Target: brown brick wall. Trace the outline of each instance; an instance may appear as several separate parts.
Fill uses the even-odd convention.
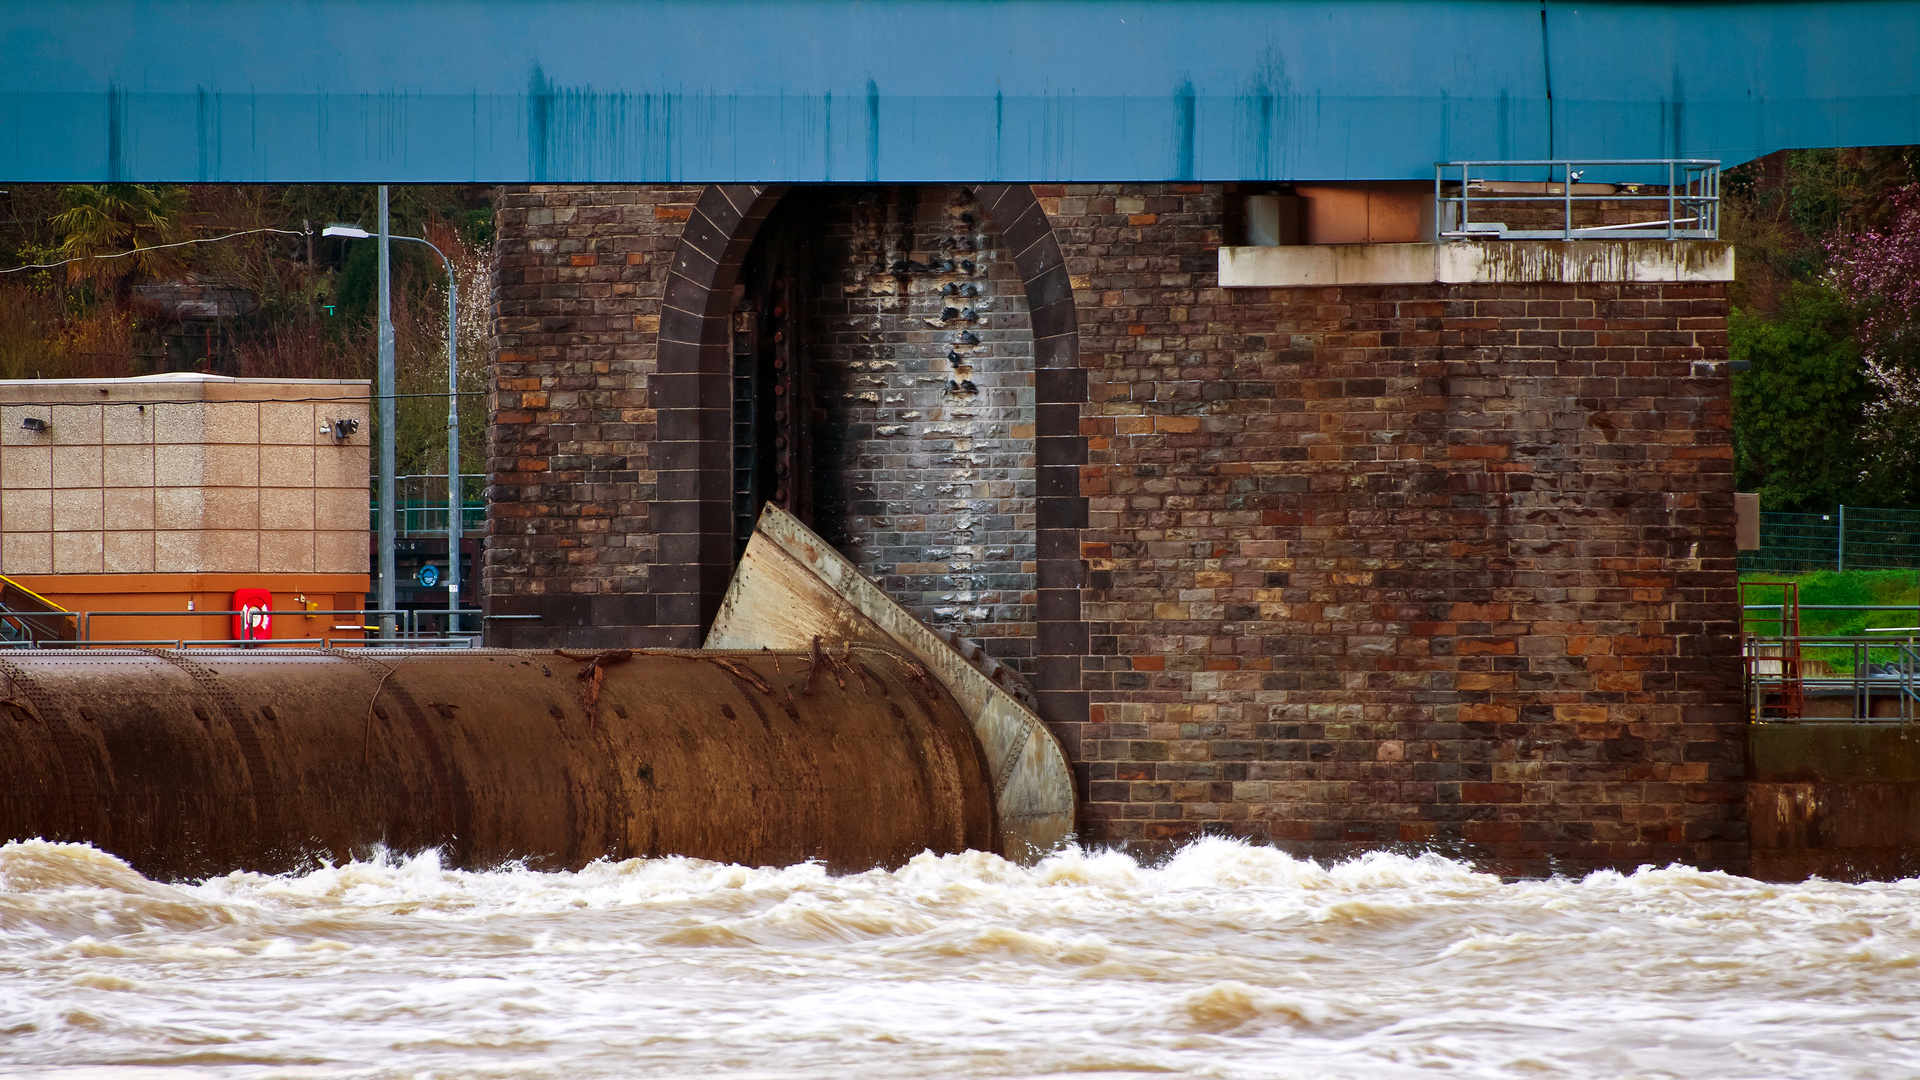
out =
[[[1460,852],[1516,873],[1668,861],[1732,866],[1745,857],[1736,676],[1724,294],[1719,286],[1426,286],[1227,291],[1214,285],[1221,189],[1194,186],[1072,186],[1045,193],[1079,299],[1081,355],[1092,385],[1081,423],[1089,438],[1086,614],[1094,641],[1084,678],[1094,706],[1079,743],[1088,774],[1087,831],[1100,839],[1157,846],[1207,830],[1248,836],[1320,856],[1397,843]]]
[[[650,451],[656,431],[648,384],[656,361],[661,299],[675,244],[700,188],[536,186],[506,189],[497,212],[496,357],[489,397],[489,521],[482,586],[490,615],[539,615],[537,620],[491,619],[488,641],[505,645],[589,647],[654,620],[648,586],[657,551],[649,516],[657,493]]]
[[[1217,287],[1215,252],[1228,208],[1221,185],[1035,186],[1047,222],[1004,211],[1005,248],[1024,260],[1037,372],[1038,690],[1082,780],[1085,839],[1157,849],[1204,831],[1243,835],[1323,857],[1385,846],[1434,847],[1524,874],[1674,860],[1739,869],[1746,856],[1742,800],[1723,290],[1718,286],[1423,286],[1226,291]],[[692,189],[534,189],[510,195],[502,215],[501,339],[494,458],[496,504],[486,581],[491,611],[559,611],[519,640],[645,643],[651,576],[685,574],[671,558],[655,565],[650,478],[647,381],[662,281]],[[841,449],[879,459],[889,438],[876,432]],[[1071,314],[1045,282],[1063,257]],[[898,573],[881,580],[910,603],[922,589]],[[1056,347],[1078,333],[1078,368]],[[1037,234],[1058,242],[1058,254],[1038,254]]]

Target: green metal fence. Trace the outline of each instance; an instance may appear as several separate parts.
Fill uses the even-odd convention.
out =
[[[396,535],[401,537],[445,535],[448,523],[447,478],[445,474],[407,474],[396,477]],[[484,534],[486,510],[485,489],[488,478],[486,474],[462,474],[462,532],[469,536]],[[378,530],[379,501],[376,489],[369,496],[369,530]]]
[[[1920,567],[1920,511],[1841,506],[1829,513],[1761,513],[1761,548],[1738,553],[1740,570],[1787,572],[1858,569],[1891,569]]]

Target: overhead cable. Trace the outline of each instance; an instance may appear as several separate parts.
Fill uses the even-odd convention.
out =
[[[109,259],[196,244],[214,242],[241,236],[263,233],[271,233],[307,237],[307,232],[275,228],[258,228],[229,233],[221,236],[200,238],[177,242],[136,248],[122,252],[88,255],[46,264],[32,264],[0,270],[0,275],[36,269],[51,269],[90,259]]]

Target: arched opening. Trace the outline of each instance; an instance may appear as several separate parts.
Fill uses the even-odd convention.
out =
[[[1031,535],[1032,557],[1018,543],[994,544],[995,528],[1018,514],[962,514],[958,468],[943,481],[949,521],[971,518],[968,566],[1019,564],[1013,575],[980,575],[980,592],[1020,593],[1032,600],[1008,607],[1031,606],[1030,620],[989,647],[1033,678],[1048,719],[1086,720],[1080,672],[1091,642],[1079,605],[1086,572],[1079,545],[1088,509],[1078,481],[1088,445],[1078,426],[1088,380],[1079,365],[1076,311],[1060,247],[1032,187],[995,185],[807,188],[713,185],[704,190],[680,236],[663,300],[656,368],[649,389],[656,411],[656,571],[648,578],[654,611],[653,643],[689,647],[702,641],[733,571],[741,522],[758,510],[752,498],[738,499],[736,462],[749,462],[762,499],[778,487],[778,468],[766,465],[765,442],[782,434],[736,411],[736,399],[762,393],[735,380],[773,377],[763,345],[737,340],[775,329],[758,323],[775,291],[787,290],[790,315],[804,307],[823,317],[789,325],[794,331],[846,335],[828,348],[842,356],[822,373],[831,380],[822,409],[786,436],[806,440],[786,466],[813,486],[791,486],[787,497],[810,499],[809,518],[855,553],[909,548],[894,533],[927,533],[918,515],[861,513],[863,506],[890,506],[886,449],[896,435],[853,430],[858,412],[912,406],[880,398],[868,354],[912,352],[927,390],[970,412],[968,422],[994,427],[993,451],[966,484],[1004,485],[1000,506],[1018,506],[1024,487],[988,474],[1014,460],[1032,472],[1032,524],[1003,531]],[[987,323],[943,319],[947,301],[979,299],[943,289],[968,283],[992,288]],[[947,450],[907,453],[903,446],[930,440],[903,440],[899,476],[911,476]],[[926,578],[907,582],[897,558],[882,582],[905,602]],[[937,623],[949,591],[958,600],[967,590],[934,588],[925,603]],[[907,302],[884,298],[882,281],[905,274]],[[799,337],[790,339],[790,363],[811,355]],[[792,273],[770,293],[782,266],[802,268],[814,283]],[[1031,431],[1016,432],[1007,415],[1031,416]],[[1032,464],[1010,448],[1029,441]],[[985,242],[992,259],[970,259]],[[958,274],[962,260],[974,262],[973,275]],[[930,555],[952,546],[929,542]],[[886,302],[905,310],[879,313]],[[835,435],[834,418],[850,426]],[[977,250],[958,250],[963,237]]]
[[[980,641],[989,652],[1022,672],[1032,671],[1035,595],[1034,344],[1023,280],[976,192],[967,185],[813,186],[791,189],[764,223],[741,268],[733,314],[733,540],[743,550],[761,502],[774,501],[806,522],[924,622]]]

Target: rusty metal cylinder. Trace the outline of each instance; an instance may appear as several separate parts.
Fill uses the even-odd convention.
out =
[[[340,650],[16,652],[0,654],[0,838],[85,841],[120,856],[149,877],[176,879],[243,869],[275,872],[364,855],[376,843],[404,853],[438,846],[453,865],[478,869],[520,859],[537,868],[578,867],[595,859],[674,854],[765,866],[817,859],[839,870],[898,865],[921,851],[998,850],[988,773],[967,715],[913,659],[879,646],[851,645],[811,653],[638,651],[577,655],[490,650],[411,652]]]

